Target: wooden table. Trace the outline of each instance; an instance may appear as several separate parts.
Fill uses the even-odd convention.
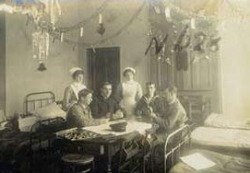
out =
[[[151,129],[152,125],[147,123],[132,121],[128,121],[128,124],[125,132],[113,132],[109,126],[111,123],[104,124],[97,126],[86,127],[84,128],[83,129],[100,134],[100,137],[89,139],[83,140],[71,141],[75,146],[79,148],[81,152],[94,155],[97,169],[98,172],[105,172],[109,173],[114,172],[113,165],[114,161],[112,161],[112,157],[119,151],[120,147],[120,141],[130,135],[139,135],[144,135],[147,129]],[[71,129],[67,130],[63,131],[57,132],[57,136],[61,136]],[[111,122],[114,123],[116,122]]]

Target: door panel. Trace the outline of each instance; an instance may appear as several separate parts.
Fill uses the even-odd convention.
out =
[[[89,77],[89,82],[90,88],[96,91],[100,88],[101,84],[106,81],[111,83],[113,86],[113,88],[116,88],[120,81],[120,48],[118,47],[113,47],[111,48],[96,48],[94,53],[94,49],[87,49],[88,70],[90,78]]]

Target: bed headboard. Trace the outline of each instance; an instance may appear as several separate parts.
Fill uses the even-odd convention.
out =
[[[25,116],[30,115],[32,111],[33,111],[38,108],[43,107],[53,102],[55,102],[55,94],[53,92],[49,91],[44,91],[46,92],[41,92],[31,93],[25,96],[24,101],[23,108],[23,112]]]
[[[164,173],[166,173],[167,169],[167,166],[169,169],[172,165],[176,164],[175,163],[179,158],[182,153],[191,148],[191,129],[190,125],[183,125],[185,126],[181,127],[168,135],[166,141],[165,140],[164,155]]]

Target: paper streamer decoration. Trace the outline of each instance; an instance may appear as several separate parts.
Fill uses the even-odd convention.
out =
[[[102,24],[102,14],[99,14],[99,24]]]
[[[171,12],[169,7],[166,7],[165,10],[165,16],[167,20],[170,20],[171,18]]]
[[[46,59],[48,58],[49,52],[49,34],[47,32],[37,31],[32,34],[33,48],[33,58],[41,60]]]
[[[80,37],[83,37],[83,34],[84,30],[82,26],[80,29]]]
[[[195,22],[196,22],[194,18],[191,18],[190,23],[190,25],[191,29],[195,29],[196,28],[195,24],[196,26]]]

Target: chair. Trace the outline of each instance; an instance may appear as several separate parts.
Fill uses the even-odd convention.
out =
[[[71,153],[70,154],[66,154],[62,156],[61,160],[63,165],[63,168],[65,168],[71,172],[74,173],[85,173],[90,172],[94,173],[95,171],[95,169],[94,156],[90,155],[81,154]],[[62,169],[63,171],[64,173],[64,169]]]
[[[142,139],[141,135],[137,134],[138,133],[134,133],[129,135],[128,135],[120,141],[119,159],[118,168],[118,173],[127,172],[131,173],[137,171],[141,171],[142,169],[143,152],[143,148],[141,147],[141,143]]]

